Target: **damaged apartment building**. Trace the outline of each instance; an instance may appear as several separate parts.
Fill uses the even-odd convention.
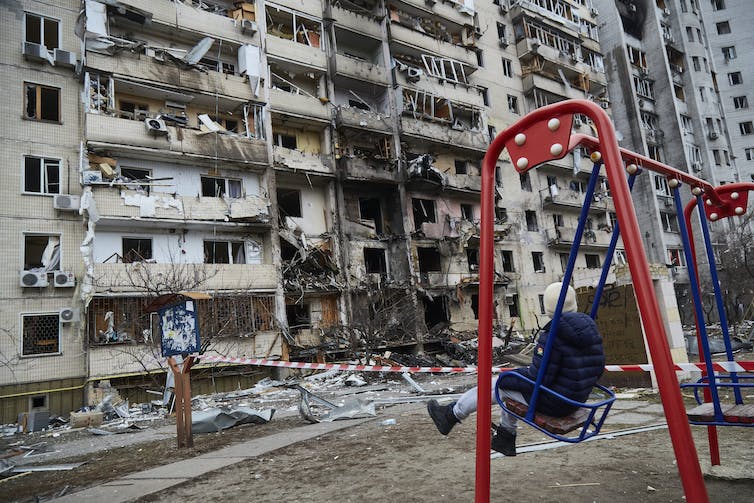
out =
[[[48,410],[60,415],[78,409],[101,379],[133,397],[165,377],[156,306],[168,299],[189,299],[196,307],[205,351],[226,356],[316,360],[344,359],[384,350],[418,352],[450,338],[473,338],[477,327],[481,161],[493,136],[533,108],[570,98],[590,98],[608,107],[607,83],[597,32],[596,12],[588,0],[326,0],[237,2],[230,0],[70,0],[54,3],[26,0],[1,5],[7,43],[3,45],[5,108],[11,112],[3,130],[7,179],[3,192],[5,306],[0,317],[0,394],[4,422],[21,411]],[[587,152],[579,152],[519,177],[508,159],[501,158],[496,175],[494,312],[497,331],[514,327],[529,335],[545,322],[541,294],[546,284],[561,279],[591,167]],[[603,180],[595,198],[575,276],[576,287],[594,283],[604,261],[615,219],[608,186]],[[233,386],[259,369],[225,366],[202,370],[218,387]],[[573,124],[580,132],[592,132],[588,119],[582,117]],[[199,392],[211,383],[197,379]]]

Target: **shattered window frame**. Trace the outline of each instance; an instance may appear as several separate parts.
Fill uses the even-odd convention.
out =
[[[133,263],[149,261],[153,259],[153,241],[151,237],[137,237],[123,236],[121,239],[121,263]]]
[[[149,183],[136,183],[136,181],[140,181],[142,180],[147,181],[151,175],[152,171],[150,169],[125,166],[119,166],[120,176],[129,180],[129,182],[123,181],[127,188],[134,190],[140,190],[149,196],[151,187]]]
[[[49,50],[53,50],[60,47],[62,40],[62,34],[60,28],[61,20],[59,19],[26,11],[24,13],[23,36],[25,42],[39,44]],[[31,33],[34,27],[29,25],[33,24],[34,19],[38,20],[39,27],[36,34]],[[54,33],[48,32],[48,24],[54,31]],[[48,42],[53,42],[49,46]]]
[[[286,217],[299,218],[303,217],[302,192],[300,189],[279,187],[277,190],[277,204],[281,217]],[[293,200],[295,195],[295,203]]]
[[[268,21],[268,29],[267,33],[277,38],[281,38],[292,41],[296,43],[324,50],[325,41],[323,23],[321,19],[272,3],[265,3],[265,14]]]
[[[55,233],[24,233],[23,250],[23,270],[42,270],[46,272],[55,272],[60,270],[61,256],[62,251],[61,248],[62,235]]]
[[[202,175],[200,176],[201,190],[201,197],[238,198],[243,198],[243,180],[239,178],[221,177]]]
[[[61,89],[57,87],[29,82],[24,82],[24,99],[23,103],[24,117],[27,120],[31,120],[50,123],[62,124],[61,117]],[[55,101],[54,106],[51,102],[53,100]],[[49,115],[51,111],[54,115]]]
[[[586,253],[584,256],[586,268],[589,269],[601,269],[601,262],[599,254],[592,254]]]
[[[20,348],[19,352],[21,357],[31,357],[61,354],[61,330],[59,314],[58,312],[50,313],[20,313]]]
[[[24,159],[23,184],[22,193],[27,194],[34,194],[49,195],[60,194],[62,172],[60,159],[49,158],[26,155]]]
[[[437,223],[437,216],[436,212],[435,201],[431,199],[417,198],[412,198],[412,210],[414,218],[414,223],[415,229],[419,230],[423,223]]]
[[[501,250],[502,272],[515,273],[516,271],[515,264],[514,255],[512,250]]]
[[[544,261],[544,256],[543,252],[531,251],[532,261],[533,267],[535,273],[546,273],[546,267]]]

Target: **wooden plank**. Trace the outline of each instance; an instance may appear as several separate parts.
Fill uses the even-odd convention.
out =
[[[712,402],[708,402],[700,405],[688,411],[687,410],[687,415],[690,420],[700,422],[715,422],[714,411],[714,406]],[[728,410],[734,406],[731,405],[721,404],[721,409],[724,417]]]
[[[745,404],[733,405],[725,413],[725,420],[734,423],[742,423],[746,424],[754,422],[754,406]]]
[[[561,417],[555,417],[540,413],[536,413],[534,417],[534,423],[541,428],[552,433],[560,435],[569,433],[583,426],[590,414],[590,409],[585,408],[581,408],[569,415]],[[513,412],[522,417],[525,417],[528,410],[528,406],[516,401],[510,399],[506,399],[506,407]]]

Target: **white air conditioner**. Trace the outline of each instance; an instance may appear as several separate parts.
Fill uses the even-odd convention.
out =
[[[43,61],[49,61],[49,55],[47,49],[42,45],[30,42],[24,42],[23,47],[23,54],[26,58],[30,60]]]
[[[54,209],[72,211],[78,211],[80,204],[80,197],[75,195],[61,194],[54,195],[53,204]]]
[[[718,139],[719,136],[717,132],[715,131],[710,131],[708,136],[710,140],[714,140]]]
[[[80,308],[73,308],[70,307],[66,308],[62,308],[59,312],[59,319],[61,323],[69,323],[76,322],[80,321],[81,317],[81,312]]]
[[[509,44],[508,40],[504,37],[500,37],[499,40],[499,46],[502,48],[507,48]]]
[[[56,66],[71,67],[75,67],[77,59],[74,53],[56,48],[54,51],[54,60]]]
[[[670,14],[670,9],[668,8],[664,8],[663,11],[662,11],[665,16],[669,16]]]
[[[166,125],[164,121],[160,118],[146,118],[144,122],[146,127],[147,131],[151,132],[155,134],[167,134],[168,130]]]
[[[75,277],[72,272],[60,271],[55,271],[54,276],[54,281],[53,283],[56,288],[69,288],[75,286]]]
[[[31,287],[40,288],[48,286],[47,272],[41,271],[43,272],[35,271],[22,271],[20,275],[20,287]]]

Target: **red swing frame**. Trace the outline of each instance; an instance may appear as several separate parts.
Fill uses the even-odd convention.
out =
[[[568,100],[534,110],[502,132],[491,142],[483,161],[481,179],[481,211],[478,346],[478,403],[477,416],[475,502],[489,503],[490,490],[491,392],[494,247],[493,241],[495,168],[503,148],[507,149],[516,170],[521,174],[544,162],[562,158],[577,146],[583,146],[601,155],[610,186],[643,327],[646,336],[682,484],[688,503],[705,503],[709,501],[692,435],[652,282],[639,227],[625,174],[624,161],[657,172],[701,190],[713,206],[725,206],[712,185],[705,181],[646,157],[619,148],[611,120],[602,108],[589,100]],[[579,134],[572,134],[573,114],[583,114],[593,121],[599,139]]]

